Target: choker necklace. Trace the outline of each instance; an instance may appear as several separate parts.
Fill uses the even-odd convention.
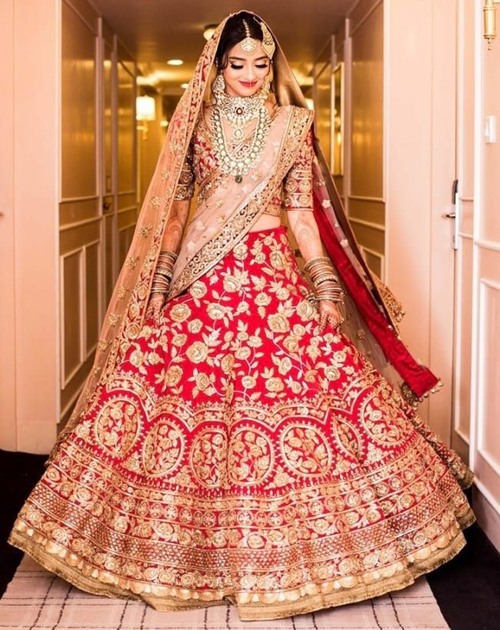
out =
[[[212,124],[214,132],[214,148],[218,158],[220,166],[223,172],[234,176],[237,183],[241,183],[243,175],[257,162],[263,151],[265,139],[269,130],[270,120],[268,111],[264,104],[269,92],[269,86],[265,84],[259,93],[250,97],[232,97],[222,90],[214,90],[215,104],[212,113]],[[243,146],[238,147],[231,151],[228,147],[224,125],[224,120],[228,122],[233,128],[232,140],[238,142],[244,139],[244,128],[253,120],[257,121],[251,140]]]
[[[231,97],[224,93],[223,97],[217,100],[216,106],[219,110],[222,117],[226,120],[234,127],[233,136],[234,141],[243,139],[243,128],[251,121],[259,118],[260,111],[263,105],[261,99],[257,97]]]

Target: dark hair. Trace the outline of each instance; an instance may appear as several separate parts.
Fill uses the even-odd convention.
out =
[[[242,11],[228,18],[220,38],[218,47],[215,58],[216,67],[220,70],[226,68],[228,63],[228,52],[237,44],[246,38],[248,34],[244,24],[246,22],[251,38],[262,42],[263,38],[263,34],[259,22],[253,14]]]

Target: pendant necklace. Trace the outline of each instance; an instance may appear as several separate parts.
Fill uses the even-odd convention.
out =
[[[212,125],[214,133],[214,147],[222,172],[232,175],[237,183],[241,183],[244,175],[256,164],[262,153],[270,124],[270,119],[268,111],[264,104],[269,92],[269,87],[265,86],[258,94],[250,97],[231,97],[223,90],[215,92],[215,105],[212,111]],[[231,149],[229,148],[224,127],[224,121],[228,122],[233,129],[232,142],[241,142],[245,136],[245,129],[252,120],[256,120],[256,125],[251,138],[241,146]]]

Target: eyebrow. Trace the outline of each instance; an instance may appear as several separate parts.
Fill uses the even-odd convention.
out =
[[[228,58],[228,60],[232,60],[245,61],[249,59],[247,58],[243,58],[235,56],[232,56]],[[267,60],[269,58],[265,55],[264,55],[260,57],[259,57],[254,60],[255,61]]]

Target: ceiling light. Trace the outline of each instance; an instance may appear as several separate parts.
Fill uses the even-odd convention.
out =
[[[204,27],[203,35],[204,39],[208,41],[211,38],[217,27],[217,25],[215,24],[211,24]]]
[[[180,86],[182,89],[186,89],[187,88],[189,84],[187,83],[184,83],[180,84]]]
[[[183,65],[184,61],[180,59],[169,59],[167,62],[168,65],[177,66]]]

